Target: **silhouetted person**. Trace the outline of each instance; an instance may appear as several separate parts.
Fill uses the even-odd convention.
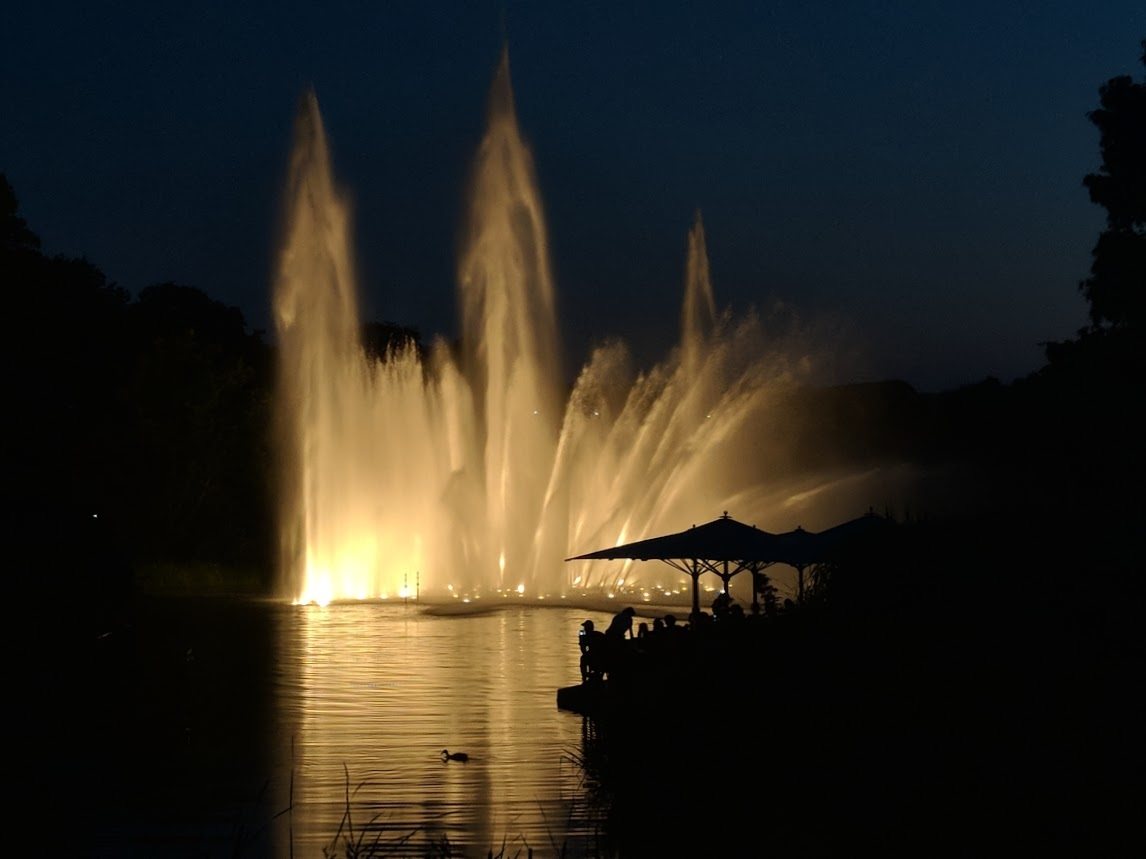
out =
[[[593,621],[587,619],[582,624],[582,628],[579,633],[579,644],[581,653],[580,662],[580,667],[582,683],[593,679],[600,679],[603,673],[604,645],[605,634],[596,630]]]
[[[648,653],[651,641],[649,627],[645,621],[638,624],[634,643],[639,653],[644,654]]]
[[[690,628],[694,633],[699,634],[709,631],[714,621],[713,615],[702,611],[690,615]]]
[[[688,636],[688,628],[678,623],[675,614],[665,614],[663,621],[663,640],[660,648],[667,654],[671,655],[680,653],[686,644]]]
[[[631,639],[633,636],[633,619],[635,615],[635,610],[631,607],[626,607],[619,612],[613,617],[605,633],[610,639],[623,640],[626,636]]]
[[[721,619],[727,617],[731,604],[731,598],[727,591],[723,591],[715,597],[712,604],[712,610],[714,618]]]
[[[659,654],[664,652],[668,645],[668,636],[664,620],[658,617],[653,619],[652,625],[644,638],[643,645],[646,651],[651,654]],[[640,630],[637,635],[640,636]]]
[[[631,640],[633,636],[633,619],[636,611],[631,607],[626,607],[615,614],[604,634],[604,674],[611,680],[619,673],[623,673],[631,655],[626,645],[626,637]]]

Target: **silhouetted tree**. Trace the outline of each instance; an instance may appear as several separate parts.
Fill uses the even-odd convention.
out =
[[[240,312],[191,287],[163,283],[143,290],[135,301],[88,260],[44,255],[38,238],[19,214],[16,193],[0,174],[0,282],[4,289],[4,344],[8,357],[10,402],[5,466],[8,494],[17,501],[13,529],[20,537],[13,580],[34,590],[49,583],[83,602],[109,590],[130,564],[205,562],[271,571],[271,522],[269,440],[271,353],[260,332],[249,330]]]
[[[136,544],[154,560],[182,560],[253,563],[265,559],[265,541],[269,528],[267,493],[269,482],[268,425],[270,409],[270,353],[257,332],[250,332],[240,311],[210,298],[199,289],[170,282],[146,287],[129,309],[135,343],[130,384],[132,411],[133,468],[137,489],[132,515]]]
[[[18,201],[16,195],[5,174],[0,172],[0,250],[6,253],[17,251],[38,251],[40,247],[40,238],[28,228],[26,222],[18,214]]]
[[[0,254],[0,275],[3,279],[6,321],[4,342],[9,358],[13,413],[20,417],[10,423],[13,433],[9,474],[15,477],[22,498],[29,504],[71,505],[91,511],[106,510],[109,496],[117,482],[112,455],[122,423],[122,383],[127,367],[126,309],[130,297],[87,260],[46,256],[39,251],[39,240],[15,212],[15,196],[5,182],[3,189],[3,250]]]
[[[1065,515],[1100,524],[1107,536],[1097,547],[1104,552],[1117,547],[1117,555],[1104,565],[1125,568],[1133,552],[1133,535],[1143,514],[1142,493],[1138,490],[1146,470],[1142,438],[1146,428],[1139,405],[1146,368],[1143,329],[1146,292],[1146,82],[1136,84],[1129,75],[1112,78],[1099,88],[1100,107],[1087,115],[1100,132],[1101,168],[1083,179],[1092,201],[1106,209],[1106,224],[1093,249],[1090,277],[1079,284],[1089,303],[1090,324],[1076,339],[1045,344],[1048,364],[1015,393],[1039,444],[1023,455],[1035,454],[1030,471],[1032,487],[1040,472],[1046,482],[1032,495],[1062,506]],[[1146,40],[1142,40],[1142,61],[1146,64]]]
[[[1130,76],[1120,76],[1107,81],[1100,89],[1100,108],[1089,113],[1088,117],[1100,131],[1102,164],[1098,172],[1087,175],[1084,180],[1092,201],[1107,210],[1107,223],[1094,248],[1091,275],[1079,285],[1090,304],[1092,325],[1140,328],[1143,322],[1144,297],[1146,293],[1146,83],[1135,83]],[[1142,62],[1146,65],[1146,40],[1142,40]]]

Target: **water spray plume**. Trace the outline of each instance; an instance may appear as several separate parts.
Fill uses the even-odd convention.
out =
[[[686,287],[683,305],[681,330],[683,359],[686,374],[695,374],[703,355],[706,342],[712,331],[716,320],[715,300],[709,272],[709,265],[703,225],[700,212],[698,210],[688,240]]]
[[[363,349],[348,204],[334,181],[317,98],[309,92],[300,101],[287,186],[283,242],[273,294],[280,360],[278,402],[282,475],[281,532],[283,591],[298,603],[385,597],[401,593],[418,570],[422,599],[475,599],[495,593],[544,595],[645,593],[674,585],[656,565],[562,564],[572,554],[683,528],[731,509],[745,522],[767,522],[820,483],[775,481],[769,451],[783,431],[776,421],[775,400],[812,366],[786,344],[767,341],[754,314],[739,320],[717,313],[700,213],[688,235],[680,344],[660,365],[638,374],[623,342],[596,348],[564,396],[548,234],[531,155],[518,128],[506,51],[490,89],[487,128],[475,159],[457,284],[463,332],[458,353],[437,339],[423,358],[412,344],[398,344],[378,358]]]
[[[518,130],[510,79],[508,52],[504,50],[490,91],[487,130],[480,146],[472,178],[467,235],[458,276],[462,309],[464,374],[474,395],[478,447],[482,452],[485,525],[499,557],[499,571],[525,569],[532,547],[530,523],[542,503],[548,477],[538,464],[552,462],[560,418],[558,352],[553,283],[543,211],[531,157]]]

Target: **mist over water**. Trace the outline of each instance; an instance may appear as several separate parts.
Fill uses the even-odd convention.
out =
[[[671,600],[681,578],[660,564],[563,563],[567,556],[681,529],[725,512],[769,530],[827,526],[865,511],[871,482],[890,479],[873,473],[792,474],[783,464],[784,426],[778,402],[793,385],[816,378],[818,346],[797,334],[773,335],[754,314],[738,319],[717,310],[700,214],[688,234],[679,344],[659,365],[638,372],[623,342],[612,342],[593,350],[570,391],[564,385],[548,235],[532,158],[517,125],[508,61],[504,53],[490,92],[487,129],[475,159],[457,288],[463,329],[457,351],[436,339],[424,359],[410,343],[376,359],[363,349],[348,207],[334,180],[317,98],[310,92],[300,102],[288,183],[284,239],[273,296],[281,360],[278,399],[282,452],[281,565],[284,596],[302,602],[420,596],[424,600],[476,600],[508,593],[532,599],[621,592],[634,599]]]

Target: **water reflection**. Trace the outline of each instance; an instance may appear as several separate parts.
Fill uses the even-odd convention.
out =
[[[556,710],[555,691],[579,678],[577,630],[586,616],[607,624],[609,615],[564,608],[506,607],[483,614],[460,616],[429,615],[412,606],[373,603],[329,606],[280,607],[276,685],[278,785],[293,769],[293,811],[278,827],[276,846],[281,855],[320,856],[338,832],[348,808],[355,835],[367,833],[364,842],[397,848],[402,838],[415,832],[404,853],[424,852],[425,844],[445,840],[456,854],[483,856],[506,845],[506,856],[532,848],[535,856],[586,854],[599,847],[582,789],[583,771],[568,757],[581,749],[581,718]],[[469,762],[443,762],[442,748],[468,753]]]

